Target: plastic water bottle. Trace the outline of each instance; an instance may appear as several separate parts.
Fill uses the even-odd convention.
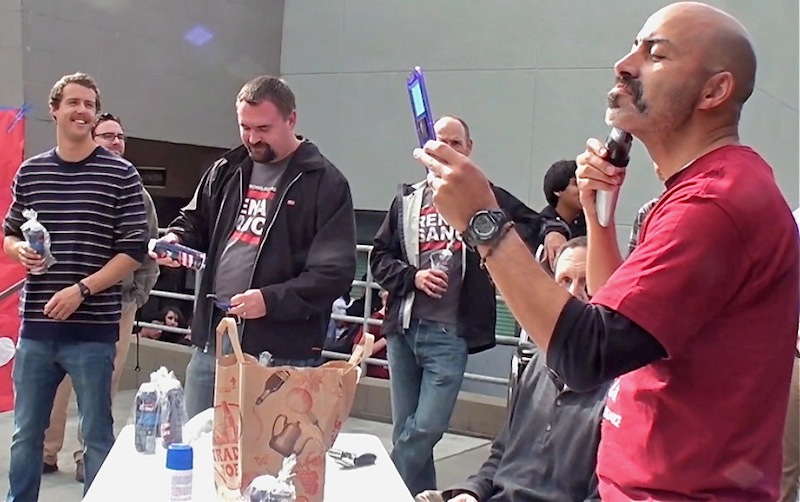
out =
[[[168,448],[169,444],[182,443],[183,439],[182,432],[186,419],[183,388],[178,387],[169,389],[166,394],[162,403],[162,414],[160,418],[161,426],[161,435],[164,448]]]
[[[193,460],[193,450],[190,445],[178,443],[174,443],[169,445],[167,452],[166,465],[170,480],[170,502],[184,502],[192,500]]]
[[[45,250],[45,232],[43,227],[39,228],[36,228],[29,231],[26,236],[26,240],[29,246],[37,253],[41,256],[44,256]]]
[[[148,250],[160,257],[168,257],[179,262],[184,267],[195,270],[200,270],[205,266],[206,254],[202,252],[176,243],[172,243],[161,240],[151,239],[148,244]]]
[[[159,431],[160,415],[160,407],[157,390],[151,382],[145,382],[140,387],[135,398],[135,419],[134,428],[135,448],[137,452],[151,455],[155,454],[156,444],[156,440]]]

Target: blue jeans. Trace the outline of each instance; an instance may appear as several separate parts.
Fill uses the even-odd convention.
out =
[[[84,452],[85,472],[84,493],[87,491],[114,443],[111,391],[113,366],[116,350],[115,343],[57,341],[53,340],[33,340],[24,338],[19,340],[12,373],[15,393],[14,430],[10,451],[8,502],[36,502],[38,498],[42,471],[44,433],[47,428],[56,390],[67,373],[71,378],[77,399],[81,432],[84,439]]]
[[[216,363],[216,348],[210,344],[207,349],[196,347],[188,364],[186,374],[186,380],[184,388],[187,417],[191,418],[213,406]],[[307,367],[317,366],[320,358],[299,359],[272,358],[271,366],[284,366]],[[223,341],[223,353],[228,354],[232,352],[227,336]]]
[[[466,367],[468,352],[465,340],[457,336],[456,325],[422,321],[413,321],[404,334],[390,334],[386,335],[390,376],[393,429],[393,450],[390,456],[413,496],[423,491],[436,489],[436,476],[433,458],[433,448],[447,430],[461,385]]]

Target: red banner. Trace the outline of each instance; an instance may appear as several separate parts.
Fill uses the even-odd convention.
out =
[[[24,156],[24,116],[23,109],[0,109],[0,214],[4,217],[11,202],[11,183]],[[9,341],[2,338],[8,338],[16,345],[20,321],[18,310],[20,294],[16,293],[0,302],[0,348],[7,347]],[[24,269],[17,263],[7,258],[4,253],[0,253],[0,292],[7,289],[25,277]],[[0,366],[0,412],[13,410],[13,389],[11,375],[12,361]],[[4,363],[5,357],[0,363]]]

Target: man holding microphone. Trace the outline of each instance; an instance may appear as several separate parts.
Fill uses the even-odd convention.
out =
[[[494,217],[497,205],[484,175],[474,163],[439,142],[431,142],[413,154],[432,171],[435,205],[453,227],[479,241],[478,249],[494,281],[518,321],[547,356],[547,365],[576,391],[620,376],[618,389],[608,399],[598,455],[599,492],[603,501],[674,500],[774,501],[778,496],[781,466],[781,442],[798,319],[800,259],[794,221],[766,162],[754,150],[739,144],[738,123],[742,107],[753,91],[757,61],[747,30],[730,15],[701,3],[681,2],[663,8],[648,19],[627,55],[615,64],[617,83],[609,94],[607,122],[636,136],[644,145],[666,180],[666,190],[643,227],[637,249],[622,263],[612,222],[606,228],[598,225],[593,192],[618,188],[623,175],[606,160],[605,145],[592,139],[578,159],[578,182],[588,226],[590,284],[609,278],[588,304],[570,297],[539,268],[505,218]]]

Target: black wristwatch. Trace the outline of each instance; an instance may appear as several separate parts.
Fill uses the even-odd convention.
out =
[[[84,299],[85,299],[91,296],[91,292],[89,288],[81,281],[80,281],[76,283]]]
[[[510,220],[504,211],[498,210],[480,210],[470,220],[468,227],[462,235],[462,239],[469,248],[474,250],[477,246],[490,244],[500,235],[504,227]]]

